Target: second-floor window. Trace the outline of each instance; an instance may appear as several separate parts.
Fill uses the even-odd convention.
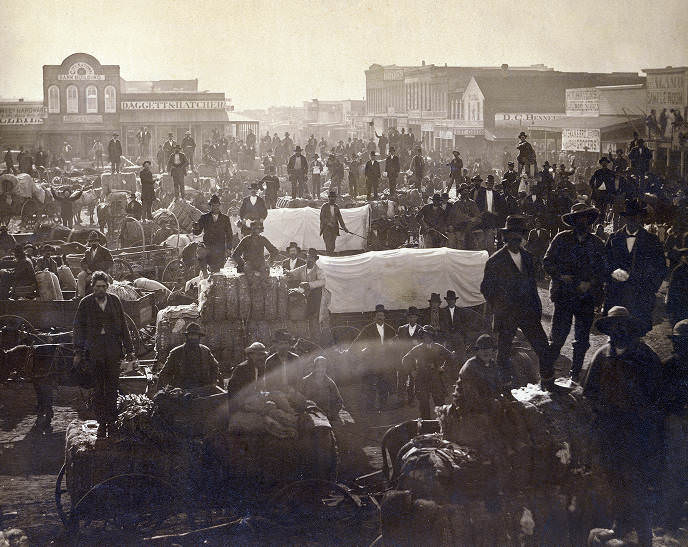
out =
[[[49,87],[48,92],[48,113],[60,113],[60,101],[59,88],[54,85]]]
[[[86,113],[98,113],[98,95],[97,88],[91,85],[86,88]]]
[[[67,88],[67,113],[79,113],[78,104],[78,90],[76,86],[72,85]]]

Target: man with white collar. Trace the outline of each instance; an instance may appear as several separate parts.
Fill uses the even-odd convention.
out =
[[[621,215],[626,218],[626,226],[611,235],[606,244],[607,264],[610,275],[604,307],[605,313],[614,306],[624,306],[643,326],[643,335],[652,329],[652,313],[655,303],[657,292],[668,271],[662,245],[657,236],[648,232],[643,226],[643,221],[649,214],[646,205],[635,199],[628,199]]]
[[[339,206],[336,203],[337,194],[334,190],[330,190],[328,194],[328,203],[323,204],[320,211],[320,234],[324,239],[327,254],[330,255],[334,253],[336,239],[339,235],[340,226],[344,232],[350,233],[344,222]]]
[[[226,254],[227,250],[232,248],[233,234],[231,226],[231,222],[228,216],[220,212],[220,200],[217,195],[213,195],[209,201],[210,212],[204,214],[200,217],[198,222],[193,224],[193,233],[196,235],[203,233],[203,242],[207,250],[207,265],[211,272],[217,271],[224,266],[226,259]]]
[[[264,221],[268,214],[267,207],[263,198],[257,195],[260,184],[254,181],[250,186],[250,195],[244,198],[240,207],[239,215],[242,222],[241,231],[242,235],[248,235],[250,232],[249,224],[257,220]]]
[[[466,359],[466,322],[465,313],[456,306],[457,296],[454,290],[448,290],[445,297],[448,307],[440,309],[440,330],[446,346],[448,349],[456,353],[456,361],[460,363],[464,363]]]
[[[289,257],[282,262],[283,273],[286,273],[292,271],[301,266],[305,265],[305,261],[299,256],[300,250],[299,245],[295,242],[290,242],[286,250]]]

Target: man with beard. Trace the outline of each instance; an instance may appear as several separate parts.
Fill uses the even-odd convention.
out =
[[[589,183],[592,190],[592,195],[593,199],[600,209],[603,221],[606,217],[607,207],[612,203],[616,190],[616,178],[617,174],[609,168],[610,159],[604,155],[599,161],[602,167],[595,171]]]
[[[596,320],[595,325],[600,332],[609,336],[609,342],[598,350],[592,360],[583,385],[583,393],[592,403],[596,418],[593,430],[598,433],[603,467],[612,485],[612,503],[615,513],[615,537],[621,539],[635,529],[640,547],[650,547],[652,543],[650,486],[658,480],[657,472],[661,453],[661,422],[658,410],[658,398],[662,375],[662,365],[654,351],[640,340],[645,328],[643,322],[633,317],[625,307],[613,306],[606,316]]]
[[[268,267],[265,261],[265,250],[267,249],[272,257],[276,257],[279,253],[278,249],[265,237],[261,233],[263,230],[263,223],[259,220],[255,220],[251,225],[251,232],[242,239],[234,250],[232,258],[236,263],[239,272],[245,272],[248,274],[262,275],[267,276],[269,272]]]
[[[227,386],[227,394],[229,401],[230,411],[240,408],[242,401],[262,391],[267,391],[266,384],[265,373],[266,369],[265,365],[267,354],[265,346],[259,342],[254,342],[245,348],[246,360],[238,364],[232,371]]]
[[[213,195],[209,201],[210,212],[204,214],[200,217],[198,222],[193,224],[193,233],[196,235],[203,233],[203,242],[207,250],[207,264],[211,272],[216,272],[223,267],[226,261],[226,252],[232,248],[233,234],[231,226],[231,222],[228,216],[220,212],[220,200],[217,195]]]
[[[339,206],[336,203],[337,193],[331,189],[328,194],[328,203],[323,204],[320,211],[320,234],[323,238],[325,244],[326,252],[330,255],[334,253],[336,240],[339,235],[340,226],[345,233],[350,233],[343,220]]]
[[[578,383],[585,355],[590,345],[589,338],[594,316],[595,307],[601,303],[603,294],[603,286],[606,276],[604,243],[589,231],[599,214],[598,210],[583,203],[576,203],[570,212],[562,216],[562,222],[573,229],[559,232],[550,245],[543,259],[544,270],[551,276],[550,297],[554,305],[554,310],[551,329],[551,358],[554,363],[569,334],[572,322],[575,318],[572,366],[570,371],[572,380]]]
[[[638,320],[642,323],[644,329],[641,334],[645,334],[652,329],[652,315],[658,290],[667,273],[667,268],[662,245],[657,236],[648,232],[643,226],[643,221],[648,215],[647,207],[637,199],[626,200],[625,210],[620,214],[626,218],[626,226],[610,236],[606,245],[607,264],[610,275],[604,307],[605,312],[616,306],[623,306]]]
[[[103,271],[95,271],[91,278],[92,294],[87,296],[80,301],[74,320],[74,367],[82,367],[82,362],[90,362],[94,385],[94,408],[98,422],[97,437],[104,438],[117,416],[117,402],[120,361],[124,353],[130,359],[134,359],[134,349],[120,300],[117,296],[107,293],[108,283],[108,276]]]

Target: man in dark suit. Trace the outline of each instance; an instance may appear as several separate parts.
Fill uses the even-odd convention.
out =
[[[606,244],[607,266],[610,275],[604,307],[605,313],[614,306],[624,306],[628,311],[643,324],[643,335],[652,329],[652,314],[656,298],[656,293],[668,271],[662,245],[657,236],[648,232],[643,226],[643,220],[649,215],[646,205],[635,199],[628,199],[625,204],[625,210],[620,214],[626,218],[626,226],[610,236]]]
[[[187,325],[185,333],[186,340],[184,344],[178,346],[171,350],[163,367],[159,374],[158,387],[170,386],[174,388],[180,388],[200,396],[213,394],[219,378],[219,368],[218,363],[211,351],[207,346],[200,344],[200,339],[203,335],[200,325],[193,322]]]
[[[510,383],[512,375],[510,360],[513,339],[519,327],[539,357],[541,383],[544,389],[554,389],[554,371],[553,364],[549,358],[549,343],[541,323],[542,308],[536,283],[534,259],[532,255],[521,247],[526,230],[525,217],[512,215],[507,217],[505,227],[501,229],[505,245],[488,259],[481,285],[481,291],[494,313],[494,329],[498,337],[497,363],[505,378],[505,383]]]
[[[503,214],[506,205],[503,196],[494,189],[494,177],[489,174],[484,187],[480,186],[476,193],[476,203],[481,213],[481,225],[484,235],[484,243],[482,247],[492,254],[495,249],[495,240],[500,218]],[[472,183],[480,185],[483,179],[478,175],[472,178]]]
[[[362,351],[365,357],[363,367],[364,397],[368,409],[374,409],[377,397],[377,409],[382,409],[386,405],[389,394],[395,384],[392,378],[396,376],[396,370],[392,363],[394,359],[392,348],[396,334],[395,329],[385,321],[385,309],[383,304],[377,304],[375,308],[374,321],[363,328],[352,344]]]
[[[340,209],[336,202],[337,193],[332,190],[328,193],[328,203],[323,204],[320,211],[320,233],[325,243],[326,252],[330,254],[334,253],[336,238],[338,237],[340,227],[345,232],[350,233],[343,220]]]
[[[612,203],[617,190],[617,185],[616,181],[617,173],[609,168],[610,161],[608,157],[604,156],[599,161],[601,167],[594,172],[589,182],[592,192],[593,199],[600,210],[603,221],[606,217],[607,207]]]
[[[537,171],[536,156],[535,152],[532,146],[527,140],[527,136],[525,132],[521,132],[518,137],[520,142],[517,144],[518,154],[517,161],[519,165],[518,174],[520,176],[524,169],[529,176],[535,176],[536,171]],[[534,167],[531,174],[531,164]]]
[[[303,197],[305,191],[305,187],[308,170],[308,164],[306,158],[300,153],[302,152],[301,147],[297,145],[294,150],[294,154],[289,159],[287,165],[287,170],[288,176],[291,182],[292,192],[292,198]]]
[[[219,271],[224,265],[226,261],[226,252],[232,248],[233,234],[231,226],[231,222],[228,216],[220,212],[220,200],[217,195],[213,195],[209,201],[210,212],[204,214],[200,217],[198,222],[193,224],[193,233],[196,235],[203,233],[203,242],[207,250],[207,265],[211,272]]]
[[[463,162],[460,156],[460,152],[457,150],[453,151],[454,158],[450,161],[449,166],[450,170],[449,179],[449,184],[446,192],[449,193],[454,184],[458,193],[459,185],[463,183],[462,173],[463,167]]]
[[[295,269],[306,264],[305,260],[304,260],[299,256],[300,250],[299,245],[295,242],[290,242],[286,250],[289,258],[285,259],[282,263],[283,272],[293,271]]]
[[[261,391],[266,391],[266,381],[265,377],[267,352],[265,346],[259,342],[254,342],[245,349],[247,359],[234,367],[230,376],[227,386],[227,394],[229,401],[230,411],[240,408],[242,401],[256,394]]]
[[[117,173],[119,172],[122,153],[122,147],[121,142],[117,133],[113,133],[112,137],[108,144],[108,152],[109,160],[111,164],[111,173]]]
[[[451,351],[455,351],[456,361],[462,365],[466,360],[466,347],[467,343],[466,334],[466,321],[465,312],[456,306],[457,298],[455,291],[448,290],[445,297],[448,306],[440,309],[440,333],[444,341],[444,345]]]
[[[641,189],[644,188],[645,175],[650,169],[650,165],[652,158],[652,152],[645,146],[644,139],[637,139],[637,145],[632,148],[629,154],[629,159],[633,170],[637,177]]]
[[[108,277],[103,271],[97,271],[92,274],[91,283],[93,292],[80,301],[75,317],[73,341],[75,350],[74,367],[83,367],[83,363],[90,362],[94,385],[94,408],[98,422],[97,436],[101,438],[106,436],[109,428],[117,418],[117,402],[120,361],[124,354],[133,359],[134,348],[119,297],[107,293]]]
[[[397,179],[400,172],[400,161],[399,157],[396,153],[394,146],[390,146],[388,155],[385,160],[385,170],[387,174],[389,185],[389,193],[390,197],[394,196],[396,192]]]
[[[535,227],[530,230],[527,241],[526,248],[533,256],[536,262],[537,276],[538,279],[542,279],[544,276],[542,268],[542,261],[549,246],[551,240],[549,231],[543,228],[542,223],[542,219],[538,216],[534,216]],[[535,208],[531,206],[530,211],[535,212]]]
[[[112,267],[114,263],[112,256],[109,250],[100,244],[100,237],[97,231],[92,231],[89,235],[87,240],[88,248],[85,252],[81,262],[81,270],[77,276],[77,297],[83,297],[86,293],[87,282],[92,273],[96,271],[103,271],[108,273]]]
[[[279,329],[274,333],[273,342],[275,352],[268,356],[265,362],[265,380],[268,391],[280,391],[285,392],[290,388],[297,390],[302,379],[305,374],[299,356],[291,351],[293,340],[287,329]]]
[[[168,157],[167,169],[173,180],[175,197],[179,197],[184,198],[185,190],[185,183],[184,179],[187,172],[188,160],[185,154],[181,150],[180,144],[174,144],[173,153]]]
[[[422,343],[423,337],[423,326],[418,324],[419,310],[414,306],[409,306],[407,314],[407,323],[400,326],[397,330],[397,337],[399,344],[400,358],[404,356],[408,351],[416,345]],[[406,389],[408,404],[411,404],[414,398],[413,370],[405,370],[403,367],[399,372],[397,384],[397,390],[400,394],[404,388]]]
[[[422,183],[426,170],[426,162],[422,154],[422,150],[419,146],[416,151],[416,154],[411,158],[410,165],[410,169],[413,174],[410,183],[412,186],[420,192],[421,191]]]
[[[514,161],[508,161],[508,169],[503,173],[502,180],[502,185],[505,191],[512,195],[517,195],[518,193],[519,178],[518,173],[514,170]]]
[[[379,164],[375,159],[376,155],[375,151],[370,151],[370,160],[366,163],[364,172],[366,179],[367,200],[371,201],[371,191],[373,194],[373,198],[377,200],[378,198],[378,187],[381,175]]]
[[[241,232],[243,236],[250,234],[250,224],[257,220],[264,221],[268,215],[268,210],[265,202],[262,197],[257,195],[260,184],[254,181],[250,186],[250,195],[245,197],[240,205],[239,216],[242,221]]]

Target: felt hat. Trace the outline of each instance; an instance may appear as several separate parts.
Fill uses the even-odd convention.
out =
[[[259,342],[254,342],[245,348],[245,353],[263,354],[267,354],[266,348],[265,348],[264,344],[263,344]]]
[[[543,164],[543,167],[550,167],[550,163],[546,160]],[[510,165],[513,165],[513,162],[509,162]]]
[[[336,191],[337,190],[331,189],[333,190],[329,190],[328,194],[328,198],[330,196],[336,196],[338,195]]]
[[[646,204],[641,201],[637,199],[627,199],[625,202],[625,210],[620,213],[621,217],[622,216],[632,217],[639,216],[643,217],[649,214]]]
[[[319,254],[317,250],[314,248],[309,248],[307,252],[307,256],[310,257],[314,257],[315,259],[319,258]]]
[[[209,200],[209,204],[213,204],[215,203],[219,204],[220,203],[220,199],[218,195],[217,194],[213,194],[210,198]]]
[[[607,156],[602,156],[599,160],[598,162],[601,164],[607,163],[607,164],[611,162]]]
[[[273,343],[287,343],[291,344],[293,342],[293,338],[287,329],[278,329],[274,332],[273,339]]]
[[[575,203],[571,208],[570,212],[562,215],[562,222],[569,226],[573,226],[575,223],[575,219],[583,216],[589,218],[589,224],[593,223],[599,216],[599,210],[596,208],[585,203]]]
[[[527,138],[527,134],[523,131],[519,133],[518,138],[523,137]]]
[[[480,175],[475,175],[475,176],[471,178],[471,182],[477,183],[478,182],[483,182],[483,180]]]
[[[496,344],[494,338],[488,334],[483,334],[477,338],[475,345],[475,348],[479,350],[484,349],[496,349]]]
[[[418,308],[414,306],[411,306],[408,308],[407,315],[419,315],[419,313]]]
[[[252,189],[256,189],[256,190],[260,189],[260,183],[255,181],[253,182],[251,182],[249,186],[251,190]]]
[[[298,251],[300,251],[300,249],[299,245],[295,242],[291,241],[289,244],[286,248],[287,253],[291,248],[295,248]]]
[[[385,312],[385,308],[383,304],[377,304],[375,307],[375,312]]]
[[[491,182],[489,181],[494,182],[494,175],[490,174],[488,175],[487,176],[486,181]]]
[[[433,303],[433,302],[437,303],[441,303],[441,298],[439,293],[431,293],[430,299],[428,301],[429,303]]]
[[[87,241],[88,242],[90,242],[95,241],[100,242],[100,237],[97,231],[91,231],[88,236]]]
[[[460,152],[458,150],[454,150],[452,153],[455,155],[460,155]]]
[[[196,334],[200,336],[204,336],[204,333],[201,328],[199,324],[194,322],[190,322],[187,326],[185,330],[185,335],[192,335]]]
[[[503,233],[514,232],[522,234],[527,231],[526,221],[526,217],[519,215],[509,215],[506,219],[505,226],[499,230]]]
[[[631,315],[627,308],[620,306],[614,306],[608,311],[606,316],[598,318],[595,322],[595,327],[601,332],[608,335],[613,325],[623,321],[625,323],[631,328],[637,331],[637,333],[643,333],[643,326],[641,321]]]
[[[434,193],[436,194],[433,194],[432,198],[431,198],[433,202],[436,201],[441,201],[442,199],[441,195],[438,193]]]
[[[294,150],[296,152],[301,152],[302,150],[300,146],[298,145],[297,145]]]
[[[457,298],[455,291],[451,290],[447,290],[446,295],[444,298],[446,300],[452,300],[450,299],[456,300]]]
[[[683,319],[675,324],[672,331],[672,334],[667,337],[671,339],[680,338],[688,338],[688,319]]]

